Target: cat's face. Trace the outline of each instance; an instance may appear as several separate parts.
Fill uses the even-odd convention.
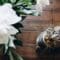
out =
[[[53,47],[55,43],[55,42],[52,38],[48,37],[45,37],[45,43],[47,47]]]
[[[42,32],[40,36],[39,35],[38,43],[43,40],[44,44],[48,47],[51,47],[56,46],[56,41],[60,39],[60,37],[59,33],[56,32],[60,32],[59,29],[60,31],[59,27],[56,31],[56,27],[54,31],[54,28],[49,28],[47,29],[44,31],[43,30],[43,34]],[[39,39],[42,38],[44,39]]]

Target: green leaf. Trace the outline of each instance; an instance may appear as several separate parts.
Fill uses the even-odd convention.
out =
[[[15,52],[13,48],[9,48],[8,52],[7,53],[3,55],[3,60],[23,60],[23,59],[20,55]]]
[[[11,3],[16,3],[16,0],[10,0]]]
[[[9,52],[9,56],[10,60],[14,60],[14,58],[10,50]]]
[[[4,4],[5,3],[11,3],[13,8],[16,12],[16,13],[18,16],[31,15],[37,15],[35,16],[39,15],[34,13],[33,12],[29,13],[26,13],[30,11],[28,10],[32,11],[31,10],[32,5],[35,5],[36,4],[36,0],[0,0],[0,5]],[[22,11],[24,10],[27,10],[27,12]]]
[[[23,59],[20,55],[15,52],[16,51],[11,50],[12,54],[14,58],[14,60],[23,60]]]

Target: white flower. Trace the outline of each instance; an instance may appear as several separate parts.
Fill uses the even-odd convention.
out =
[[[14,34],[18,33],[18,30],[12,26],[5,26],[5,27],[7,31],[10,35],[14,35]]]
[[[0,29],[0,44],[7,44],[9,39],[9,37],[8,32],[4,29]]]
[[[35,11],[35,14],[39,15],[38,14],[42,13],[43,9],[48,5],[49,5],[49,0],[36,0],[36,5],[32,7],[34,8],[31,9],[35,9],[36,13]]]
[[[0,7],[0,44],[5,44],[6,52],[8,48],[7,43],[8,45],[8,41],[9,42],[9,47],[11,47],[15,48],[13,41],[15,39],[14,36],[10,36],[13,35],[14,35],[19,31],[10,24],[14,24],[21,21],[21,17],[19,17],[17,16],[15,11],[12,9],[12,5],[8,3],[7,3],[1,6]],[[9,41],[10,40],[10,43]]]
[[[49,0],[36,0],[37,4],[41,4],[43,6],[49,5]]]
[[[38,9],[39,11],[41,7],[42,10],[45,6],[49,5],[49,0],[36,0],[37,4],[36,3],[36,8],[40,8]]]
[[[7,44],[10,38],[10,35],[13,35],[17,33],[19,31],[12,26],[2,25],[0,25],[0,44]]]
[[[0,24],[7,24],[8,25],[13,24],[19,21],[21,21],[21,17],[19,17],[17,16],[15,11],[12,9],[12,5],[7,3],[7,4],[2,5],[4,6],[0,6]]]

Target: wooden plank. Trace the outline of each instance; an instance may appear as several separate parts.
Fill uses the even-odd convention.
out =
[[[40,32],[41,31],[34,31],[36,32],[32,31],[34,32],[30,31],[23,31],[25,32],[21,32],[23,33],[18,35],[18,39],[20,39],[24,42],[22,43],[31,43],[35,44],[36,43],[36,39],[38,35]]]
[[[56,26],[60,26],[60,21],[55,21],[54,24]]]
[[[27,21],[35,21],[44,20],[42,21],[46,20],[47,20],[47,21],[51,19],[52,15],[51,11],[44,11],[41,16],[28,16],[24,21],[24,22]]]
[[[55,12],[54,11],[53,16],[54,21],[60,21],[60,11],[59,13]]]
[[[16,50],[19,54],[27,59],[27,58],[30,59],[28,58],[32,59],[36,58],[37,59],[44,59],[42,60],[46,59],[44,60],[48,59],[46,60],[53,59],[54,55],[45,54],[41,55],[38,55],[36,51],[36,48],[34,44],[30,44],[30,46],[27,42],[25,46],[25,43],[23,47],[17,47],[17,50]],[[46,50],[46,52],[47,52],[47,51]]]
[[[25,57],[29,57],[34,58],[37,56],[35,46],[34,44],[30,44],[29,46],[29,43],[27,47],[26,45],[22,47],[17,47],[17,50],[16,51],[21,55]],[[27,44],[27,43],[26,42],[26,44]],[[33,47],[32,48],[32,46],[33,46]]]
[[[58,0],[54,0],[53,4],[53,8],[56,8],[54,9],[59,8],[60,8],[60,1]]]
[[[52,13],[50,12],[44,11],[43,15],[41,16],[28,16],[23,22],[24,28],[21,30],[30,31],[38,31],[44,28],[50,26],[48,25],[52,24]]]
[[[49,22],[44,23],[46,22],[42,23],[29,23],[29,26],[28,24],[24,24],[24,29],[23,27],[22,31],[41,31],[51,25],[51,23]]]

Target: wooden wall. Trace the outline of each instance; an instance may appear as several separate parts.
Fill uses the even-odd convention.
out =
[[[42,12],[42,16],[37,16],[39,17],[33,16],[29,16],[22,22],[24,26],[24,28],[22,30],[22,34],[19,34],[18,37],[20,39],[22,39],[23,43],[23,47],[17,47],[17,50],[16,50],[19,54],[25,58],[25,60],[39,60],[37,59],[42,60],[56,60],[58,59],[59,60],[60,58],[59,59],[60,55],[58,56],[53,56],[56,58],[54,59],[53,58],[52,56],[48,57],[44,55],[43,57],[42,55],[40,59],[36,52],[36,46],[35,42],[36,44],[36,39],[39,33],[51,25],[51,24],[56,25],[60,25],[60,0],[50,0],[50,5],[45,8],[43,14]]]

